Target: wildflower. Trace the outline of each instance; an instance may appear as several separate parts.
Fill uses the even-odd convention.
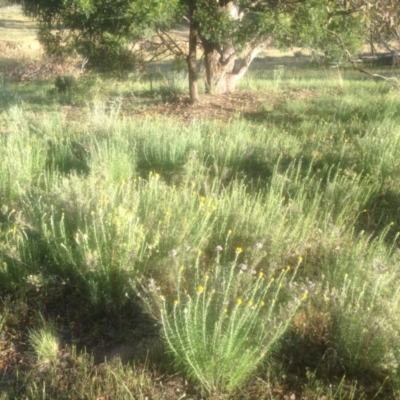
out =
[[[172,249],[169,253],[169,254],[171,257],[175,257],[177,255],[177,251],[174,249]]]
[[[302,295],[302,300],[306,300],[308,296],[308,293],[306,292],[305,291]]]
[[[239,264],[238,266],[242,272],[246,271],[247,269],[247,265],[243,263]]]
[[[224,308],[223,312],[226,313],[228,312],[228,309],[226,308]]]
[[[230,228],[227,233],[229,234],[227,235],[231,235],[232,234],[232,230]]]
[[[298,259],[299,264],[303,261],[303,257],[301,256],[299,256]]]
[[[209,274],[206,274],[205,277],[206,282],[210,277]]]
[[[258,250],[261,250],[263,246],[263,244],[259,242],[257,243],[256,243],[254,247]]]
[[[216,252],[218,253],[222,251],[223,250],[222,246],[218,245],[217,245],[215,249]]]
[[[248,303],[248,307],[249,305],[251,307],[253,305],[253,301],[249,300],[251,301],[248,301],[247,305]]]
[[[265,306],[265,302],[264,301],[260,301],[260,306]]]
[[[237,304],[240,305],[242,304],[242,299],[240,298],[237,299]]]
[[[265,275],[264,274],[263,271],[260,271],[258,275],[260,279],[261,278]],[[270,278],[273,279],[275,278]]]
[[[288,271],[292,268],[289,266],[288,266],[286,267],[286,271]]]
[[[175,299],[174,301],[174,305],[178,305],[179,303],[179,301]]]
[[[273,277],[271,277],[270,281],[271,283],[274,282],[275,278]]]
[[[241,247],[237,247],[236,249],[236,253],[239,254],[243,252],[243,249]]]
[[[204,287],[201,285],[199,285],[197,289],[198,294],[200,294],[204,292]]]
[[[250,269],[249,271],[251,275],[256,275],[257,273],[258,272],[254,269]]]

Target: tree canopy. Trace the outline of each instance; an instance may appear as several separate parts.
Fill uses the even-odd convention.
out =
[[[378,3],[367,0],[62,0],[20,0],[25,13],[37,19],[40,23],[39,38],[48,52],[55,53],[74,49],[95,63],[119,68],[123,65],[129,65],[132,55],[129,51],[129,44],[152,33],[158,35],[163,46],[175,55],[186,59],[188,65],[191,97],[194,101],[197,97],[197,53],[199,49],[203,52],[206,74],[206,84],[208,92],[222,92],[233,91],[237,82],[246,72],[252,60],[264,45],[272,42],[279,47],[297,46],[306,47],[326,57],[339,58],[344,47],[351,51],[361,46],[368,35],[386,35],[393,30],[395,23],[391,19],[391,11],[394,7],[399,12],[396,0],[384,0]],[[185,20],[189,26],[188,46],[181,46],[169,33],[170,27]]]

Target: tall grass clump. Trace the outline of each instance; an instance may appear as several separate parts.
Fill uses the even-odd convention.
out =
[[[42,326],[38,328],[29,331],[29,341],[32,348],[39,364],[48,364],[53,363],[57,360],[59,352],[59,342],[56,335],[56,331],[55,327],[53,323],[47,322],[41,317]]]
[[[35,212],[41,225],[42,244],[49,260],[48,267],[53,274],[76,280],[81,286],[81,290],[87,290],[89,297],[94,304],[106,303],[111,307],[120,305],[124,301],[129,279],[135,278],[145,244],[146,230],[137,215],[138,200],[134,194],[133,183],[101,185],[95,185],[92,180],[82,180],[76,177],[62,180],[49,197],[38,202]]]
[[[262,271],[248,270],[244,264],[238,264],[238,256],[242,251],[241,247],[236,249],[236,259],[232,262],[223,265],[219,261],[219,253],[223,249],[218,247],[216,260],[205,271],[198,261],[194,267],[182,266],[177,276],[177,291],[172,295],[161,295],[161,311],[162,333],[177,365],[210,392],[231,392],[244,382],[259,365],[267,359],[288,327],[293,316],[300,304],[299,293],[290,292],[289,287],[294,278],[297,268],[293,271],[287,268],[276,274],[276,278],[267,278]],[[307,297],[303,292],[302,299]]]
[[[19,107],[13,107],[6,113],[5,117],[9,127],[9,131],[0,136],[0,198],[3,205],[10,205],[15,202],[20,194],[37,185],[43,172],[46,161],[46,153],[43,144],[42,138],[30,133],[28,127],[28,123],[25,115]]]

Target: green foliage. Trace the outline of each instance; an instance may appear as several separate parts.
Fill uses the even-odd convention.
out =
[[[243,249],[237,247],[235,261],[224,266],[219,263],[221,248],[217,252],[217,261],[204,273],[197,262],[194,268],[181,267],[177,275],[177,286],[176,297],[172,305],[167,303],[171,300],[162,296],[161,318],[165,339],[178,365],[210,392],[232,391],[244,382],[262,361],[266,360],[288,327],[291,319],[300,302],[292,291],[290,298],[284,299],[282,293],[294,279],[294,275],[287,279],[288,268],[278,275],[277,279],[265,277],[263,272],[247,271],[247,267],[243,264],[238,265],[237,260]]]
[[[175,6],[177,2],[159,0],[149,1],[128,0],[112,1],[107,0],[95,1],[72,0],[65,2],[54,2],[30,0],[22,0],[23,11],[28,15],[35,18],[40,22],[38,35],[47,52],[51,54],[58,54],[71,52],[75,50],[90,60],[91,64],[99,69],[131,69],[136,60],[136,55],[129,50],[131,43],[136,40],[153,27],[166,26],[175,16]]]
[[[368,389],[386,399],[399,391],[398,359],[399,303],[398,200],[400,196],[398,153],[400,140],[399,95],[376,82],[356,80],[346,70],[340,83],[335,71],[311,70],[305,75],[286,67],[284,75],[272,70],[263,71],[263,79],[249,81],[249,85],[273,93],[272,100],[226,122],[196,120],[185,125],[173,119],[127,115],[129,93],[140,85],[137,81],[117,87],[103,79],[95,103],[75,114],[29,112],[29,95],[19,90],[24,106],[13,106],[1,115],[4,126],[0,149],[0,305],[23,302],[28,310],[39,308],[63,332],[81,323],[93,334],[104,315],[116,314],[121,320],[123,307],[136,310],[138,304],[155,318],[177,369],[209,391],[228,392],[237,399],[236,388],[252,398],[262,397],[252,391],[259,373],[265,382],[276,377],[279,388],[292,384],[282,379],[282,369],[297,376],[298,386],[292,392],[331,398],[358,398],[368,391],[361,386],[363,377],[368,376]],[[20,377],[10,381],[7,374],[1,383],[15,388],[15,398],[48,396],[58,398],[86,393],[88,398],[110,396],[146,398],[152,391],[149,377],[130,367],[96,367],[76,354],[55,358],[55,346],[50,346],[42,360],[51,359],[58,361],[37,372],[36,359],[19,371],[6,372]],[[29,311],[18,326],[14,310],[3,307],[0,312],[0,347],[16,332],[36,340],[37,353],[55,338],[55,330],[46,335],[46,326],[33,320]],[[137,339],[130,326],[127,333],[105,331],[95,337]],[[86,324],[80,320],[83,307],[93,318]],[[107,103],[99,103],[98,98],[110,99]]]
[[[238,52],[256,47],[271,36],[278,46],[290,46],[294,45],[310,47],[317,53],[337,59],[345,49],[352,51],[362,44],[365,37],[368,18],[365,18],[365,10],[353,1],[348,5],[338,2],[309,0],[302,2],[251,2],[244,0],[237,2],[211,2],[207,0],[199,0],[192,2],[181,0],[168,1],[162,0],[119,0],[118,2],[85,0],[70,0],[66,2],[51,2],[40,0],[22,0],[24,13],[39,20],[39,39],[49,54],[57,54],[75,51],[89,58],[93,66],[104,69],[123,69],[132,68],[136,61],[137,54],[130,51],[132,42],[147,36],[155,28],[169,28],[181,20],[182,15],[188,15],[196,28],[201,41],[223,49],[228,44]],[[226,58],[230,55],[223,55],[221,62],[226,64]]]
[[[38,363],[55,363],[58,357],[59,353],[59,345],[54,324],[47,322],[41,316],[42,323],[42,327],[29,331],[29,342],[32,347]]]

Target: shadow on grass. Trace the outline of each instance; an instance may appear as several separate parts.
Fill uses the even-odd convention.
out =
[[[317,126],[319,123],[326,126],[330,124],[338,126],[342,129],[347,128],[346,130],[359,135],[365,133],[371,124],[384,121],[382,120],[400,121],[400,118],[397,110],[400,105],[400,101],[396,100],[380,98],[379,94],[377,98],[370,98],[364,101],[355,102],[351,102],[351,97],[347,102],[339,101],[335,102],[329,97],[320,97],[306,101],[290,100],[274,106],[273,110],[268,110],[268,106],[252,111],[247,111],[243,113],[243,118],[251,122],[264,123],[268,123],[278,127],[290,126],[296,130],[296,126],[302,130],[301,124],[311,121]]]
[[[373,238],[379,236],[382,232],[386,232],[385,239],[388,244],[391,245],[396,241],[397,245],[400,245],[399,233],[400,231],[400,193],[393,190],[387,190],[378,193],[371,198],[365,206],[364,212],[362,212],[356,222],[355,228],[359,231],[364,231],[371,235]]]
[[[317,320],[309,321],[301,328],[293,328],[286,335],[279,350],[275,354],[274,359],[281,367],[284,372],[284,380],[283,384],[289,393],[295,393],[296,398],[308,397],[305,391],[310,390],[317,392],[321,390],[326,394],[326,388],[330,386],[336,394],[341,393],[340,398],[378,400],[395,400],[392,385],[386,371],[372,366],[368,369],[356,370],[348,365],[342,357],[332,334],[329,318],[326,314],[320,315],[316,314]]]

